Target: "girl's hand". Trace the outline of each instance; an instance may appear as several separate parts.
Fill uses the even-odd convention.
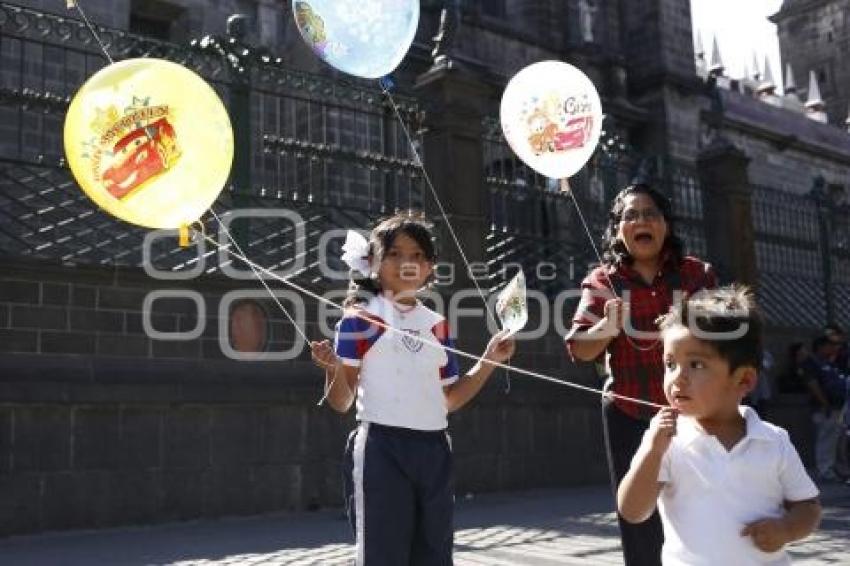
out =
[[[629,305],[619,298],[613,298],[605,302],[603,316],[606,321],[606,327],[615,337],[623,329],[626,313]]]
[[[658,412],[651,420],[645,441],[650,443],[650,451],[660,454],[664,454],[667,450],[673,438],[676,434],[676,421],[679,413],[678,410],[671,407],[665,407]]]
[[[321,368],[326,370],[335,369],[339,362],[332,345],[329,340],[324,340],[320,342],[314,341],[310,342],[310,346],[312,351],[312,359],[314,364]]]
[[[516,343],[513,338],[504,338],[508,331],[507,329],[503,329],[491,338],[486,348],[483,358],[485,360],[502,363],[512,357],[515,351]]]

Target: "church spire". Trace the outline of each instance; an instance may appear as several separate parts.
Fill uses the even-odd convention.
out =
[[[802,113],[804,112],[804,107],[798,93],[796,83],[791,65],[788,62],[786,65],[784,83],[784,95],[782,101],[782,106],[795,112]]]
[[[810,71],[809,78],[809,87],[807,100],[805,105],[807,116],[811,119],[823,123],[827,123],[828,119],[825,110],[825,104],[821,97],[818,83],[816,75],[814,71]]]
[[[795,81],[793,72],[790,63],[786,63],[786,67],[784,81],[784,90],[785,94],[796,94],[797,92],[796,82]]]
[[[698,76],[704,79],[708,75],[708,71],[705,56],[705,51],[702,39],[701,32],[697,29],[694,48],[695,60],[695,69]]]
[[[809,78],[809,86],[807,100],[805,104],[806,108],[815,111],[821,111],[825,108],[825,104],[821,97],[818,81],[814,71],[810,71]]]
[[[696,32],[694,51],[696,58],[704,60],[705,56],[705,52],[702,39],[701,33],[698,29]]]
[[[768,57],[765,56],[764,70],[763,79],[759,84],[757,92],[761,95],[768,95],[773,94],[776,88],[773,77]]]
[[[720,54],[716,36],[713,38],[712,53],[709,68],[709,73],[716,76],[723,76],[724,66]]]

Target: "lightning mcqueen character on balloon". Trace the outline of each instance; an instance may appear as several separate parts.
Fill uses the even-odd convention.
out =
[[[120,139],[115,145],[112,152],[113,156],[112,164],[103,172],[102,177],[106,190],[116,199],[123,199],[150,179],[166,171],[174,162],[179,155],[176,145],[174,128],[165,117],[152,123],[135,129]]]
[[[540,155],[547,152],[556,153],[562,152],[583,147],[591,137],[593,122],[593,118],[590,114],[571,118],[562,126],[551,120],[544,111],[536,111],[528,120],[530,132],[528,141],[535,155]]]
[[[567,123],[564,130],[556,132],[554,138],[554,147],[557,152],[583,147],[590,137],[593,124],[593,118],[589,115],[571,118]]]

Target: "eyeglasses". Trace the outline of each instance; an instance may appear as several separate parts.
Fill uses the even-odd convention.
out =
[[[641,218],[646,222],[656,222],[661,220],[663,216],[660,210],[656,208],[647,208],[642,210],[634,209],[629,209],[624,211],[621,216],[621,221],[630,223],[639,221]]]

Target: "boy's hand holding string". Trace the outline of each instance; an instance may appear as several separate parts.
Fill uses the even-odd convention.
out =
[[[630,523],[640,523],[649,518],[655,510],[661,487],[658,478],[662,460],[676,433],[676,422],[679,413],[674,407],[664,407],[652,418],[649,428],[636,454],[631,468],[622,481],[617,491],[618,506],[621,516]]]

